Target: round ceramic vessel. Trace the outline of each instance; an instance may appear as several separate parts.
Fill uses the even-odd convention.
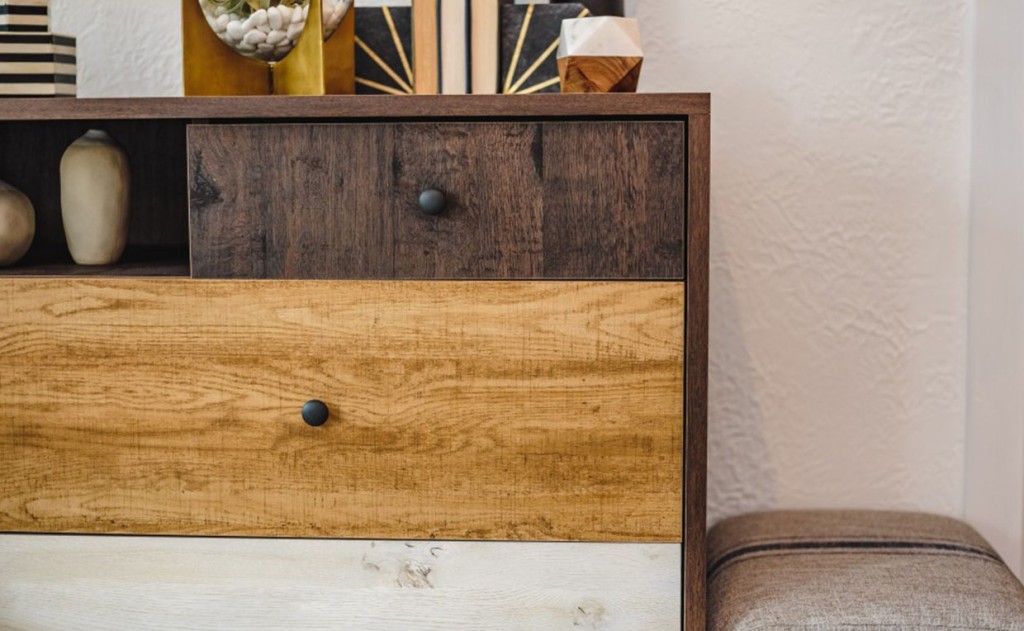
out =
[[[322,13],[325,41],[335,32],[350,9],[353,0],[198,0],[210,27],[223,42],[244,56],[270,63],[278,62],[285,58],[297,44],[306,26],[311,2],[322,1]]]
[[[35,235],[35,214],[33,206],[29,199],[23,193],[6,183],[0,180],[0,267],[16,264],[28,251]]]

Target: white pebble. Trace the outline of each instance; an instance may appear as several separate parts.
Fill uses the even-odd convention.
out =
[[[226,32],[230,38],[236,41],[241,40],[245,36],[246,30],[242,22],[237,20],[229,23],[226,28]]]
[[[279,31],[282,27],[282,15],[277,7],[272,7],[267,10],[268,20],[268,24],[273,31]]]
[[[268,34],[266,41],[266,44],[273,46],[276,46],[286,39],[287,37],[285,32],[281,30],[275,30]]]
[[[268,14],[266,10],[261,9],[252,14],[251,19],[256,27],[261,26],[268,22]]]
[[[265,42],[267,38],[266,34],[259,30],[252,30],[247,33],[244,38],[244,43],[251,45],[257,45]]]
[[[283,25],[290,24],[292,17],[292,9],[285,5],[281,5],[275,8],[279,14]]]
[[[265,43],[257,45],[257,50],[261,53],[265,55],[269,55],[274,52],[275,48],[273,45],[269,45]]]
[[[231,20],[227,14],[221,14],[216,20],[216,32],[220,33],[224,32]]]
[[[291,20],[293,24],[300,23],[305,21],[306,17],[302,10],[303,9],[295,8],[292,13],[292,20]]]
[[[299,23],[290,25],[287,31],[287,38],[293,42],[297,41],[302,32],[304,27],[304,23]]]
[[[264,33],[264,34],[268,34],[270,33],[272,29],[270,28],[269,24],[265,24],[258,27],[258,30]]]
[[[236,49],[242,52],[253,52],[256,50],[256,46],[252,45],[251,45],[244,42],[237,44]]]

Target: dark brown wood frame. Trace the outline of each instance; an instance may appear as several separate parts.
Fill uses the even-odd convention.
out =
[[[687,284],[685,362],[685,390],[684,523],[684,629],[704,629],[706,619],[706,496],[708,340],[710,172],[710,114],[691,114],[688,119],[688,197],[687,220]]]

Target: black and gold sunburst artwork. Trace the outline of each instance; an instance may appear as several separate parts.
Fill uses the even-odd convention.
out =
[[[529,4],[504,6],[502,13],[501,38],[501,92],[505,94],[525,94],[560,91],[556,53],[559,43],[562,20],[589,16],[589,10],[581,4],[575,3],[541,5]]]
[[[356,20],[356,92],[362,94],[381,94],[402,95],[414,93],[414,78],[410,59],[412,48],[411,7],[385,7],[362,7],[357,9]]]

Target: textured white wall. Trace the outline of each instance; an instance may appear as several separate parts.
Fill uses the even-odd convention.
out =
[[[974,123],[969,369],[968,387],[969,399],[965,514],[997,547],[1011,566],[1022,567],[1024,524],[1024,333],[1024,209],[1024,63],[1024,2],[978,2],[975,15],[977,24]]]
[[[174,96],[182,93],[180,0],[143,0],[139,1],[109,0],[51,0],[51,27],[56,32],[78,37],[78,94],[82,97],[145,96]]]
[[[816,506],[897,507],[961,515],[963,490],[970,109],[970,24],[967,0],[861,0],[857,2],[705,0],[635,1],[647,43],[644,90],[710,90],[713,96],[712,241],[709,510],[712,519],[751,508]]]
[[[745,510],[771,507],[840,506],[917,508],[960,516],[963,510],[970,102],[970,23],[967,0],[861,0],[857,2],[708,0],[642,0],[632,3],[648,44],[643,89],[650,91],[709,91],[713,93],[713,173],[710,512],[713,519]],[[52,0],[55,27],[79,36],[81,96],[174,95],[181,91],[178,1]]]

